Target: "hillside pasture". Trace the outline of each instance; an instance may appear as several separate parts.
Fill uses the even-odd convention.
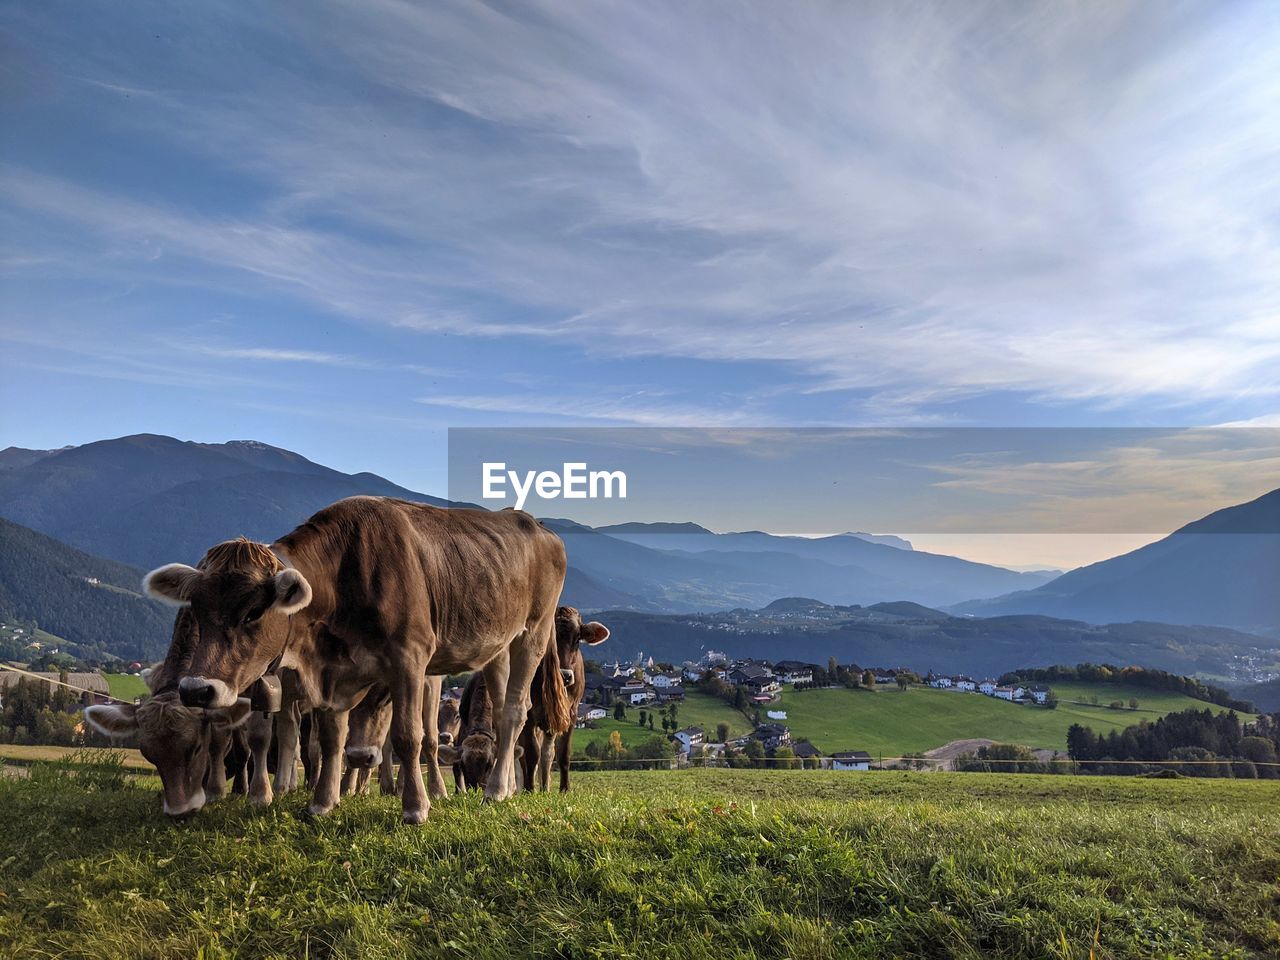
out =
[[[714,738],[717,725],[721,722],[728,723],[733,737],[744,736],[752,730],[751,724],[743,714],[717,698],[693,689],[688,689],[685,702],[678,706],[677,719],[681,727],[700,726],[706,731],[708,740]],[[660,707],[626,707],[626,721],[613,720],[613,707],[609,706],[607,718],[596,722],[596,728],[575,730],[573,741],[575,753],[585,748],[588,743],[607,741],[612,731],[618,730],[625,746],[630,747],[652,736],[662,734],[661,717],[655,717],[653,732],[647,727],[641,728],[638,723],[640,709],[659,711]]]
[[[96,791],[75,782],[0,780],[0,955],[7,957],[267,958],[514,957],[1025,958],[1265,957],[1280,951],[1278,783],[988,775],[693,770],[680,772],[582,774],[571,795],[527,795],[487,808],[469,794],[439,802],[424,828],[401,827],[394,798],[352,797],[325,820],[307,820],[301,793],[258,811],[239,799],[223,800],[187,823],[164,822],[152,781]]]
[[[120,674],[104,673],[111,697],[127,701],[132,701],[149,693],[149,689],[143,679],[139,676],[128,674]]]
[[[1062,701],[1056,709],[1007,702],[979,694],[929,688],[854,690],[842,688],[797,691],[786,687],[778,705],[769,708],[786,710],[794,739],[808,739],[822,751],[856,749],[887,757],[928,750],[956,740],[984,738],[1065,752],[1067,729],[1075,722],[1104,733],[1181,709],[1225,709],[1182,695],[1121,684],[1064,683],[1051,685]],[[1131,696],[1139,701],[1139,711],[1109,709],[1107,703],[1117,700],[1127,703]],[[1096,694],[1100,704],[1094,707],[1086,701]]]

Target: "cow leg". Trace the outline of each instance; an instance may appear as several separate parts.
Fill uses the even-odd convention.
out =
[[[312,815],[323,815],[329,813],[339,802],[343,762],[343,755],[349,718],[349,710],[317,709],[312,710],[313,726],[317,730],[321,757],[319,775],[312,801],[307,811]]]
[[[295,702],[275,715],[277,753],[275,793],[284,794],[297,788],[297,768],[299,747],[301,710],[299,704]]]
[[[317,731],[318,723],[314,709],[303,714],[300,726],[300,748],[305,784],[308,789],[314,790],[318,786],[322,763],[322,749]]]
[[[403,822],[416,826],[426,821],[431,804],[422,778],[421,759],[423,731],[424,671],[420,663],[403,664],[391,684],[393,710],[391,734],[393,747],[400,760],[400,772]]]
[[[556,751],[556,759],[559,767],[560,777],[560,792],[567,792],[569,788],[569,775],[573,727],[557,738]]]
[[[497,720],[497,704],[502,703],[501,719],[498,723],[497,757],[486,787],[485,800],[491,802],[505,799],[517,793],[515,770],[515,747],[527,716],[531,700],[530,686],[537,668],[547,651],[549,643],[554,642],[552,614],[550,610],[515,638],[509,649],[509,671],[501,700],[494,694],[495,718]],[[489,681],[488,668],[484,677]]]
[[[521,733],[519,742],[522,752],[519,760],[522,774],[522,783],[525,790],[531,792],[535,789],[536,765],[536,758],[540,755],[541,737],[542,731],[536,728],[531,723],[527,723]]]
[[[441,771],[438,756],[439,739],[438,718],[441,696],[442,676],[436,675],[427,677],[424,682],[423,705],[422,715],[424,732],[423,749],[427,764],[427,784],[431,799],[442,799],[448,795]]]
[[[504,772],[501,748],[501,712],[506,696],[510,671],[510,652],[508,649],[483,668],[485,683],[492,705],[493,719],[499,732],[494,769],[489,776],[485,792],[484,802],[490,802],[492,798],[490,792],[494,783],[500,779],[499,772]],[[462,780],[466,787],[465,771]]]
[[[249,787],[249,799],[252,804],[264,806],[269,805],[274,798],[268,773],[268,759],[272,739],[273,721],[271,715],[254,714],[247,724],[245,729],[247,745],[251,756],[252,769],[251,780]]]
[[[555,752],[557,737],[544,731],[539,739],[539,752],[537,766],[537,789],[541,792],[547,792],[550,788],[550,773],[552,762]]]
[[[227,781],[226,762],[233,735],[232,731],[220,731],[215,727],[209,735],[209,758],[203,785],[206,801],[216,800],[227,793]]]
[[[389,732],[382,747],[382,757],[378,769],[379,773],[378,780],[380,794],[386,796],[398,793],[393,756],[394,749],[391,743]]]

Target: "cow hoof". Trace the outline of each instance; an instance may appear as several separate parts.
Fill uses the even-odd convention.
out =
[[[307,815],[311,817],[320,817],[325,816],[331,812],[334,807],[313,803],[306,808]]]
[[[258,796],[250,796],[250,803],[254,806],[263,807],[270,806],[273,801],[273,795],[269,794]]]
[[[428,810],[405,810],[403,813],[403,822],[407,825],[417,826],[426,822],[428,818]]]

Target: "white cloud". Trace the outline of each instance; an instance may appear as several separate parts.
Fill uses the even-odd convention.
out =
[[[784,361],[807,391],[858,389],[875,393],[867,408],[897,419],[933,405],[994,391],[1023,391],[1047,402],[1146,402],[1161,408],[1280,395],[1280,96],[1273,60],[1278,23],[1259,5],[867,5],[527,4],[504,11],[477,4],[360,0],[286,15],[269,26],[231,11],[181,24],[206,42],[159,66],[96,49],[92,83],[154,90],[154,69],[173,69],[143,124],[269,185],[269,199],[255,212],[219,218],[104,194],[20,171],[9,176],[15,201],[89,228],[108,240],[107,261],[74,268],[198,278],[190,263],[212,264],[364,322],[496,339],[531,335],[602,355]],[[256,29],[296,52],[286,66],[248,58],[238,37]]]

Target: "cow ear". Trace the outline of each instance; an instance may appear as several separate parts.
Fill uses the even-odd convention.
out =
[[[185,564],[173,563],[154,569],[144,577],[142,584],[144,593],[150,597],[175,606],[185,606],[189,604],[192,591],[202,575],[198,570]]]
[[[579,633],[580,643],[593,646],[603,642],[610,636],[610,631],[603,624],[596,621],[591,621],[582,625]]]
[[[121,738],[136,734],[138,727],[135,705],[112,705],[91,705],[84,710],[84,718],[87,723],[101,734],[111,738]]]
[[[211,709],[207,711],[210,718],[216,726],[226,729],[232,729],[241,725],[248,719],[252,711],[252,705],[250,699],[246,697],[240,697],[231,706]]]
[[[514,749],[514,757],[518,760],[522,758],[524,753],[524,749],[521,745],[517,744]]]
[[[460,754],[454,746],[447,744],[439,744],[437,751],[437,756],[438,762],[450,765],[457,763],[460,759]]]
[[[290,615],[298,612],[310,604],[312,597],[312,589],[307,580],[296,569],[287,568],[273,578],[275,597],[273,608]]]

